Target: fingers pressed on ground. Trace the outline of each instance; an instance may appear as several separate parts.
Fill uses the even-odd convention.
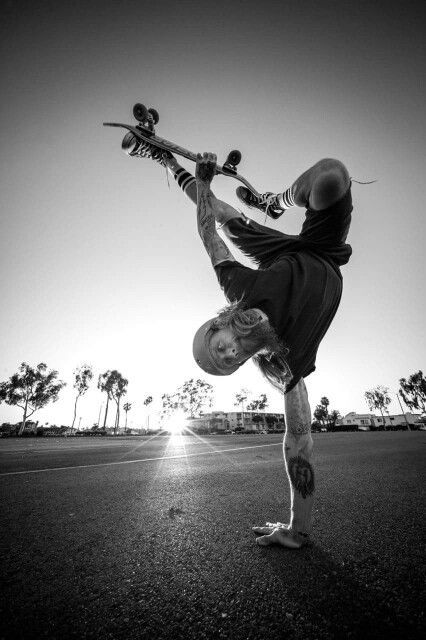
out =
[[[268,526],[263,526],[265,527],[252,527],[252,530],[257,534],[261,534],[263,535],[270,534],[273,530],[274,529]]]
[[[277,541],[274,537],[274,532],[272,532],[272,533],[258,537],[255,542],[261,546],[269,546],[269,545],[277,543]]]
[[[283,546],[287,548],[295,549],[299,549],[302,545],[302,544],[293,539],[289,531],[279,528],[281,529],[276,529],[268,535],[261,536],[256,539],[256,543],[262,546],[268,546],[273,544],[277,544]]]

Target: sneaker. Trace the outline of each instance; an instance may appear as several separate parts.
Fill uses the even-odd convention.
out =
[[[262,194],[258,197],[246,187],[241,186],[236,188],[236,193],[241,202],[242,202],[249,207],[258,209],[262,211],[272,218],[275,219],[279,218],[286,210],[280,206],[277,200],[276,194],[269,192]]]
[[[122,150],[128,155],[132,157],[149,158],[157,162],[165,167],[166,165],[165,159],[172,157],[171,153],[155,146],[145,141],[138,139],[130,130],[124,137],[122,143]]]

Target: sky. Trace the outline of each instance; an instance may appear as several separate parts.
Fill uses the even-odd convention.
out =
[[[354,213],[349,239],[354,255],[343,269],[344,289],[341,306],[318,352],[317,370],[306,379],[312,410],[324,394],[343,415],[350,411],[367,412],[364,391],[381,384],[396,392],[399,379],[425,367],[425,254],[426,218],[423,206],[425,177],[425,11],[423,2],[248,1],[116,2],[49,1],[30,3],[6,2],[1,29],[1,74],[0,353],[0,381],[9,378],[22,362],[48,364],[67,384],[58,401],[33,415],[42,422],[70,424],[73,412],[73,371],[84,362],[92,365],[96,379],[77,407],[82,426],[91,426],[102,412],[104,399],[95,386],[99,373],[116,368],[128,379],[129,425],[140,426],[147,418],[142,400],[152,394],[155,409],[163,392],[172,392],[188,378],[202,378],[214,385],[216,410],[234,410],[234,394],[246,387],[254,397],[266,392],[272,412],[283,409],[283,398],[269,386],[250,362],[229,378],[215,378],[199,370],[191,355],[194,330],[226,303],[196,229],[195,208],[156,162],[126,157],[121,150],[122,131],[101,126],[103,121],[133,122],[132,105],[139,101],[160,111],[157,134],[195,151],[214,151],[222,162],[231,148],[242,150],[241,173],[261,191],[281,191],[321,157],[341,159],[358,181],[378,180],[369,186],[353,185]],[[293,209],[269,225],[291,234],[300,232],[304,210]],[[219,175],[212,186],[218,196],[236,206],[235,181]],[[21,410],[1,404],[0,421],[19,421]],[[250,211],[250,216],[263,224],[263,214]],[[234,249],[235,258],[250,266],[249,261]],[[401,412],[394,396],[390,411]],[[195,165],[183,160],[184,167],[193,172]]]

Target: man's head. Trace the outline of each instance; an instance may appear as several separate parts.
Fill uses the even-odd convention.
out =
[[[229,375],[233,373],[252,356],[262,349],[268,348],[274,350],[280,348],[279,340],[264,314],[256,309],[243,310],[237,303],[226,308],[216,317],[209,320],[200,327],[195,335],[193,345],[193,354],[198,365],[205,371],[213,375]]]

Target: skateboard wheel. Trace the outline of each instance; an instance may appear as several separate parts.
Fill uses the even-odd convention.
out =
[[[238,150],[232,150],[228,155],[227,159],[225,163],[227,165],[237,166],[240,163],[242,156],[241,152]]]
[[[132,132],[127,132],[123,139],[121,147],[124,152],[125,153],[130,156],[135,152],[139,145],[139,142]]]
[[[147,120],[149,116],[148,110],[147,110],[146,106],[140,103],[136,103],[133,108],[133,114],[136,119],[140,122]]]
[[[159,121],[159,114],[157,110],[153,108],[149,108],[148,111],[149,114],[151,114],[153,121],[153,123],[154,125],[158,123]]]

